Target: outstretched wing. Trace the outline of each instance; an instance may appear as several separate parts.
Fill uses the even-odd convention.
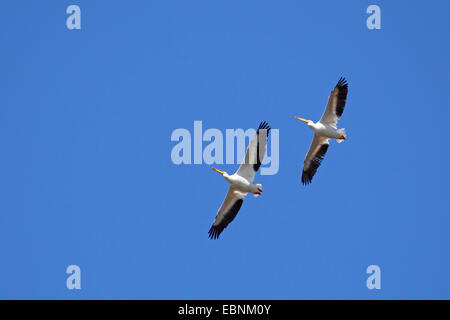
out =
[[[263,160],[266,151],[267,139],[269,133],[271,128],[267,122],[261,122],[258,128],[255,136],[250,143],[247,149],[245,157],[243,162],[236,173],[241,176],[247,179],[248,181],[253,182],[255,173],[257,172]]]
[[[222,232],[228,225],[236,216],[240,209],[242,205],[245,194],[235,190],[232,190],[230,187],[226,196],[216,216],[216,218],[208,233],[211,239],[217,239]]]
[[[323,122],[337,129],[337,123],[340,118],[341,117],[345,107],[348,90],[348,83],[345,78],[341,77],[336,85],[334,89],[329,96],[327,105],[325,110],[319,122]]]
[[[304,165],[302,175],[302,183],[305,185],[311,183],[312,180],[326,153],[328,149],[329,145],[328,138],[321,137],[315,134],[312,143],[306,156],[304,161]]]

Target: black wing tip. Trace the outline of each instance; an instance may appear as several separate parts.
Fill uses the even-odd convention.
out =
[[[341,88],[348,88],[348,82],[346,78],[344,77],[340,77],[340,78],[337,84],[336,83],[336,87]]]
[[[264,129],[267,130],[267,135],[271,129],[271,128],[268,122],[266,121],[262,121],[264,122],[261,122],[258,128],[258,133],[260,129]]]
[[[301,180],[302,184],[306,186],[307,185],[311,184],[312,180],[313,177],[312,177],[308,175],[307,176],[305,171],[304,170],[302,176]]]
[[[217,228],[218,227],[212,226],[209,231],[208,234],[209,238],[215,240],[213,239],[218,239],[220,235],[221,231]]]

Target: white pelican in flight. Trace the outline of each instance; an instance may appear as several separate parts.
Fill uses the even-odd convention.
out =
[[[326,153],[329,146],[329,139],[336,139],[338,143],[339,143],[346,139],[345,128],[337,129],[337,123],[343,113],[346,101],[348,90],[348,84],[346,79],[341,77],[334,89],[329,96],[326,108],[320,120],[316,124],[313,121],[297,117],[296,118],[307,123],[307,124],[314,132],[314,138],[304,161],[304,165],[301,179],[303,184],[310,184]]]
[[[262,185],[253,183],[255,174],[258,170],[262,162],[266,149],[267,139],[270,129],[268,122],[262,122],[259,127],[246,152],[245,159],[235,174],[229,175],[225,172],[214,168],[212,169],[223,175],[230,185],[226,196],[217,214],[214,222],[209,231],[209,237],[216,240],[222,232],[236,216],[242,205],[243,200],[247,193],[253,193],[256,197],[262,193]]]

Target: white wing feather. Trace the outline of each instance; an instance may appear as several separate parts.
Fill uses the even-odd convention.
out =
[[[348,91],[348,84],[346,78],[340,78],[338,82],[333,90],[329,96],[326,108],[319,122],[325,123],[336,129],[337,129],[337,123],[342,114],[345,107],[346,100]]]
[[[315,134],[312,142],[304,161],[302,176],[302,184],[310,184],[327,151],[329,144],[329,139],[325,137],[319,136]]]
[[[222,204],[219,209],[214,222],[209,231],[209,237],[212,239],[217,239],[222,232],[228,225],[236,216],[239,211],[244,199],[245,194],[233,189],[234,188],[230,187],[224,200]]]
[[[262,123],[259,127],[255,136],[250,143],[247,149],[245,157],[239,168],[236,173],[237,174],[245,178],[250,182],[254,182],[254,176],[262,162],[264,158],[266,152],[267,140],[267,136],[270,129],[269,124]],[[259,154],[259,162],[258,159],[258,152]]]

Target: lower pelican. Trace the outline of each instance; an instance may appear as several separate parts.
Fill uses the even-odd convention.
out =
[[[236,216],[242,206],[243,200],[247,193],[251,193],[257,196],[262,195],[262,185],[253,183],[255,174],[258,170],[262,162],[266,149],[267,139],[270,129],[268,122],[262,122],[259,127],[246,152],[245,158],[236,173],[230,175],[224,171],[214,168],[213,169],[224,177],[230,185],[226,196],[217,214],[214,222],[209,231],[209,237],[216,240],[222,232]]]

